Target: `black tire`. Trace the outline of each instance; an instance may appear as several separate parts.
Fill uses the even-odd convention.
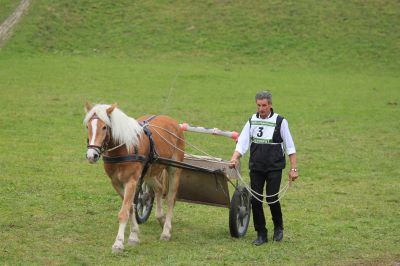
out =
[[[251,196],[247,189],[243,187],[238,186],[235,190],[231,200],[230,206],[229,219],[229,223],[230,233],[232,237],[238,238],[242,237],[246,234],[248,227],[250,219],[251,213]]]
[[[135,211],[136,221],[140,224],[145,223],[148,219],[151,213],[153,205],[154,199],[154,193],[152,189],[145,183],[143,181],[143,183],[139,185],[136,192],[134,201],[135,205]]]

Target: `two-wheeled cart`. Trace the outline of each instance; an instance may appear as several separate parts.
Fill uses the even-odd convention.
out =
[[[246,234],[250,218],[251,211],[250,194],[246,188],[238,184],[240,179],[238,170],[229,168],[229,162],[224,160],[208,156],[201,156],[189,154],[185,154],[184,162],[180,162],[159,158],[157,159],[157,163],[177,167],[182,169],[177,199],[179,201],[208,205],[220,207],[224,207],[229,209],[229,227],[231,236],[238,238]],[[138,187],[135,199],[136,212],[136,216],[138,223],[144,223],[150,215],[154,200],[154,193],[146,183],[142,183]],[[228,182],[235,188],[231,198],[229,193]]]

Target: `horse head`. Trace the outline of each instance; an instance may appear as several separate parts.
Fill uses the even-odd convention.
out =
[[[87,148],[86,157],[89,163],[96,163],[99,159],[102,153],[106,150],[108,145],[111,140],[111,126],[110,119],[111,114],[116,107],[116,103],[106,108],[105,109],[106,119],[103,114],[97,114],[90,103],[86,102],[85,105],[86,117],[84,121],[88,130]]]

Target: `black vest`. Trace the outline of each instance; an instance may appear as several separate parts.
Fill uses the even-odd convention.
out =
[[[280,133],[281,125],[284,118],[282,116],[278,115],[276,119],[276,124],[274,129],[271,143],[256,143],[252,136],[251,137],[250,155],[249,164],[249,169],[252,171],[267,171],[280,170],[285,168],[286,164],[285,158],[285,154],[282,146],[283,140]],[[250,131],[252,128],[251,116],[249,120],[250,126]],[[271,118],[274,114],[272,110]]]

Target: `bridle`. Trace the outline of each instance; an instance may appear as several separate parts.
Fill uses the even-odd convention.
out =
[[[89,145],[88,143],[87,147],[89,149],[93,149],[100,155],[104,153],[108,146],[108,145],[109,144],[104,141],[102,145],[103,146],[93,145]],[[87,141],[88,142],[88,138]]]
[[[111,129],[107,124],[106,126],[106,136],[101,146],[97,145],[90,145],[89,142],[89,138],[87,138],[87,148],[90,149],[94,149],[98,154],[100,156],[106,151],[110,143],[111,139]],[[99,119],[99,117],[95,116],[93,116],[91,120],[95,119]]]

